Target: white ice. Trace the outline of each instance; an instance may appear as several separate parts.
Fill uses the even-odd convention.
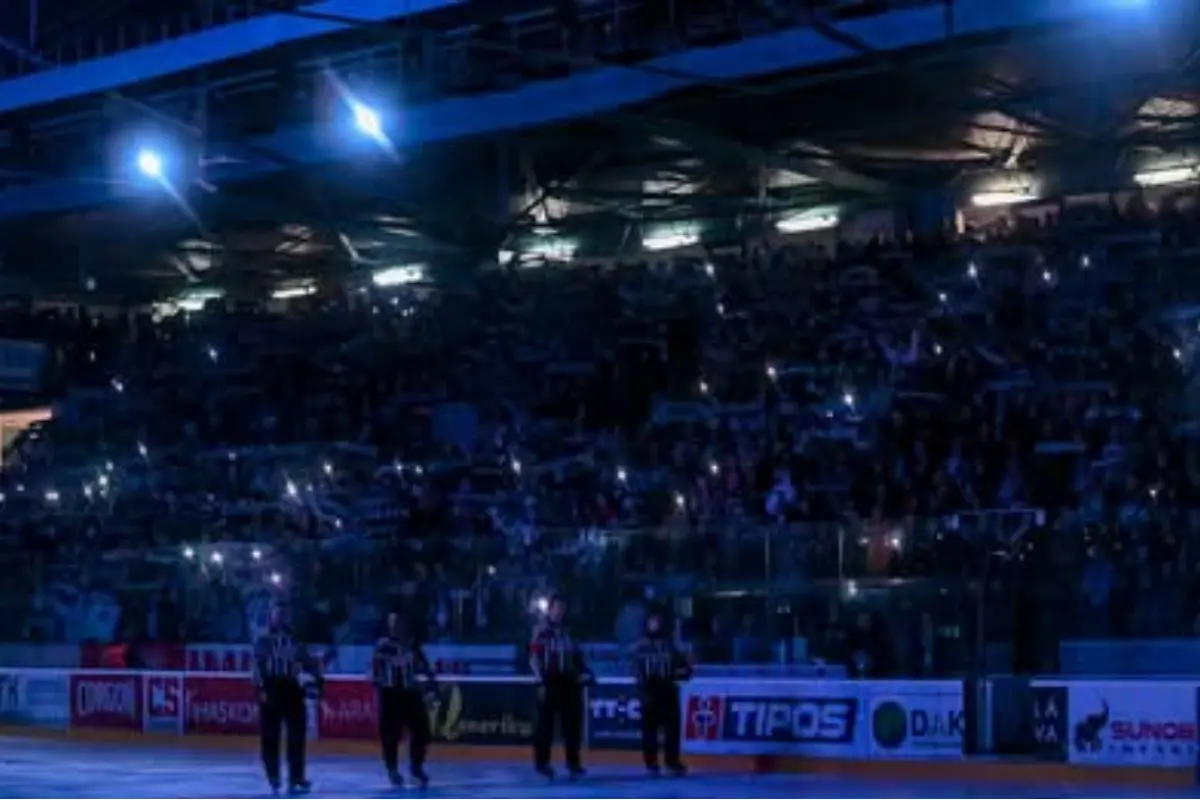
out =
[[[392,789],[386,785],[380,766],[374,759],[345,757],[314,757],[309,766],[314,798],[378,797],[389,798],[423,795],[432,798],[457,797],[496,798],[726,798],[845,797],[900,798],[1197,797],[1196,790],[1167,791],[1124,787],[946,782],[887,782],[828,776],[695,774],[683,779],[648,779],[636,771],[605,767],[593,770],[581,782],[545,782],[524,766],[454,761],[439,763],[435,755],[428,768],[435,783],[426,791]],[[127,747],[0,738],[0,798],[255,798],[268,796],[260,768],[252,754],[178,748]]]

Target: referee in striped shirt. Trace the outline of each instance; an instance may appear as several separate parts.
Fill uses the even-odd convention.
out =
[[[430,722],[419,678],[425,678],[427,688],[436,687],[435,676],[422,648],[410,634],[402,616],[392,611],[387,618],[387,634],[377,642],[372,661],[372,676],[378,692],[379,732],[384,763],[393,786],[402,786],[404,782],[398,770],[398,748],[406,729],[409,735],[410,774],[417,785],[423,788],[428,785],[428,777],[424,769],[425,756],[431,737]]]
[[[291,794],[305,794],[312,788],[305,775],[307,730],[305,684],[320,680],[319,669],[304,645],[295,639],[290,628],[283,623],[283,608],[276,606],[272,608],[267,632],[255,642],[252,677],[259,696],[261,732],[261,755],[267,778],[273,791],[278,792],[280,788],[280,758],[281,728],[286,727],[287,734],[288,788]]]

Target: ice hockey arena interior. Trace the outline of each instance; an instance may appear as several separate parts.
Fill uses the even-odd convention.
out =
[[[0,7],[0,798],[385,797],[1190,797],[1200,783],[1200,7],[1193,0],[15,0]]]

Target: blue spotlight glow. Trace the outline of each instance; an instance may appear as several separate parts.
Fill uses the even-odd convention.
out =
[[[378,113],[370,107],[360,103],[352,102],[351,108],[355,125],[361,133],[375,140],[380,140],[384,138],[382,122]]]
[[[163,164],[161,156],[151,150],[143,149],[138,152],[136,163],[139,171],[147,177],[157,180],[163,178]]]

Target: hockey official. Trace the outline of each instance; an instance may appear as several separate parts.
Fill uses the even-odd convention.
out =
[[[659,772],[659,733],[663,736],[663,755],[666,768],[672,775],[684,775],[685,768],[680,759],[681,725],[681,712],[679,683],[691,679],[692,669],[690,662],[674,643],[665,629],[662,616],[655,611],[647,617],[645,634],[636,647],[633,661],[641,702],[641,731],[644,762],[648,771],[655,774]]]
[[[409,761],[411,778],[423,789],[429,784],[424,766],[431,735],[429,718],[423,691],[436,688],[435,676],[422,648],[410,634],[402,616],[393,612],[388,615],[386,635],[378,641],[373,656],[372,665],[373,677],[378,693],[379,733],[384,764],[393,786],[404,786],[404,780],[398,769],[399,744],[406,730],[409,737]],[[425,678],[426,686],[422,687],[417,681]]]
[[[568,772],[572,779],[584,774],[580,755],[584,717],[584,686],[594,682],[594,676],[586,664],[581,649],[571,638],[562,622],[567,605],[561,596],[555,595],[549,601],[546,620],[535,630],[529,649],[529,663],[537,684],[538,700],[537,717],[534,734],[534,759],[536,772],[550,779],[555,774],[550,764],[551,750],[556,722],[560,722]]]
[[[272,608],[267,632],[255,642],[252,675],[259,696],[261,733],[261,755],[267,779],[273,791],[278,792],[280,788],[280,749],[282,729],[287,728],[288,789],[291,794],[306,794],[311,787],[306,775],[306,687],[319,687],[321,679],[320,669],[304,645],[295,639],[290,628],[283,622],[283,610],[277,606]]]

